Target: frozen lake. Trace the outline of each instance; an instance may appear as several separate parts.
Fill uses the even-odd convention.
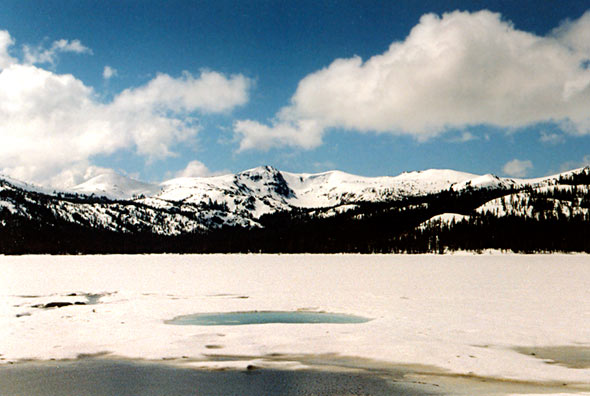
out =
[[[178,255],[139,256],[40,256],[0,257],[0,362],[9,365],[24,360],[64,359],[96,354],[106,358],[144,359],[188,368],[245,370],[248,366],[293,370],[319,366],[332,369],[358,367],[368,370],[403,370],[407,382],[424,382],[453,389],[458,395],[463,384],[476,382],[512,384],[504,393],[590,394],[590,367],[588,361],[590,342],[590,257],[585,255],[457,255],[453,256],[265,255]],[[347,314],[373,319],[365,323],[309,324],[275,323],[237,326],[177,326],[165,323],[172,318],[197,313],[252,312],[256,311],[327,312]],[[476,394],[493,393],[490,387]]]

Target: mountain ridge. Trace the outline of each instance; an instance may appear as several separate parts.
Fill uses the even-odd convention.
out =
[[[196,246],[208,245],[208,235],[215,235],[215,246],[222,246],[225,237],[246,232],[261,235],[274,229],[279,235],[293,229],[298,233],[315,234],[324,227],[329,227],[315,238],[332,238],[331,233],[340,233],[335,224],[350,228],[351,235],[338,237],[347,239],[366,238],[355,233],[373,234],[368,224],[375,224],[386,235],[423,235],[435,229],[443,230],[458,223],[481,224],[484,218],[507,219],[518,218],[529,221],[544,221],[548,219],[585,221],[590,215],[590,168],[581,168],[545,178],[529,179],[502,178],[490,174],[478,175],[445,169],[436,169],[403,173],[397,176],[365,177],[334,171],[312,174],[283,172],[268,165],[221,176],[171,179],[159,184],[145,183],[116,174],[99,175],[68,192],[42,190],[28,184],[0,178],[0,233],[4,232],[6,240],[26,250],[31,238],[20,235],[26,231],[44,239],[48,231],[71,238],[69,244],[76,246],[76,234],[111,233],[114,240],[136,236],[143,238],[201,236]],[[287,243],[290,237],[305,241],[306,235],[283,236],[279,243]],[[317,223],[317,230],[309,227]]]
[[[452,184],[489,175],[502,180],[515,180],[508,178],[499,178],[491,174],[485,175],[480,175],[448,169],[431,169],[419,171],[404,172],[396,176],[361,176],[337,170],[333,170],[316,173],[297,173],[281,171],[271,166],[260,166],[236,173],[217,176],[189,177],[172,178],[159,183],[150,183],[141,181],[112,172],[103,173],[70,188],[62,190],[77,193],[102,195],[112,199],[130,199],[138,195],[148,195],[157,194],[160,190],[183,183],[190,184],[213,184],[220,180],[240,178],[247,175],[253,178],[262,178],[262,174],[280,174],[283,178],[288,177],[291,183],[299,179],[301,183],[313,181],[340,183],[362,183],[375,185],[389,181],[394,181],[400,184],[421,182],[439,183]],[[111,177],[110,185],[114,185],[118,182],[121,186],[115,186],[115,192],[110,192],[105,186],[105,180]],[[132,186],[137,188],[129,188],[127,184]],[[123,195],[126,190],[132,190]],[[143,192],[141,186],[145,187]]]

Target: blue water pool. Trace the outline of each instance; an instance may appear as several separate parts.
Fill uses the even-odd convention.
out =
[[[338,324],[353,323],[364,323],[370,321],[371,319],[358,316],[334,313],[298,311],[252,311],[250,312],[207,313],[199,313],[190,315],[180,316],[166,322],[167,324],[212,326],[217,325],[245,325],[258,324],[281,323],[301,324],[306,323],[318,324],[321,323],[334,323]]]

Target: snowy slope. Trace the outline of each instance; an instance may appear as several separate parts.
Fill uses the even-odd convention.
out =
[[[492,200],[478,207],[475,211],[481,214],[490,214],[497,217],[511,216],[515,216],[538,219],[549,216],[557,218],[561,217],[584,216],[590,215],[590,209],[582,203],[581,199],[577,198],[572,200],[568,199],[547,198],[545,201],[544,210],[536,210],[529,192],[521,191]],[[554,185],[542,185],[532,190],[537,193],[552,193],[556,191],[568,192],[572,192],[572,186]],[[590,193],[588,186],[577,186],[578,193],[588,196]]]
[[[382,201],[409,196],[423,195],[448,189],[453,184],[463,182],[477,176],[472,174],[447,170],[434,170],[406,173],[393,177],[365,177],[357,176],[338,171],[333,171],[316,174],[296,174],[283,172],[283,176],[295,194],[289,201],[293,206],[310,208],[319,207],[326,207],[363,201],[368,202]]]
[[[113,172],[98,175],[82,183],[71,188],[71,192],[88,195],[104,196],[111,199],[129,199],[135,196],[144,195],[151,195],[156,193],[160,190],[160,186],[139,181],[133,179]]]
[[[293,194],[279,171],[270,167],[260,167],[232,175],[226,175],[214,177],[180,178],[167,181],[162,183],[162,190],[142,202],[157,206],[172,202],[176,204],[188,204],[197,205],[210,202],[224,206],[230,211],[243,216],[257,218],[266,213],[290,209],[287,201]]]
[[[418,228],[423,230],[435,225],[444,226],[459,222],[465,220],[469,220],[470,216],[465,215],[456,213],[444,213],[439,215],[434,216],[419,225]]]
[[[67,194],[61,192],[54,194],[46,194],[36,191],[26,190],[11,184],[4,180],[0,180],[0,226],[12,225],[17,227],[22,222],[18,219],[25,219],[35,224],[52,226],[64,221],[88,228],[126,233],[145,232],[162,235],[177,235],[189,232],[209,230],[225,225],[248,227],[257,226],[252,222],[228,212],[203,205],[187,210],[181,206],[155,207],[143,204],[140,199],[133,201],[115,201],[102,197]]]
[[[24,182],[3,174],[0,174],[0,191],[6,188],[16,188],[24,190],[47,194],[51,194],[57,191],[61,191],[62,190],[57,190],[47,187],[43,187],[35,184]]]
[[[482,176],[475,176],[466,180],[459,182],[452,186],[454,191],[461,191],[468,188],[480,188],[495,189],[499,188],[506,189],[526,185],[530,185],[534,183],[542,183],[544,179],[535,180],[534,182],[523,180],[517,181],[513,179],[501,178],[491,174],[487,174]]]

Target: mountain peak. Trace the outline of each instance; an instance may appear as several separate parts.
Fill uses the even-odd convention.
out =
[[[258,191],[261,191],[261,186],[268,188],[269,192],[278,194],[281,198],[291,198],[295,195],[280,171],[271,166],[261,166],[256,168],[255,168],[238,173],[235,177],[236,183],[244,184],[248,187],[252,187],[251,182],[259,184]]]
[[[281,172],[273,166],[265,165],[264,166],[260,166],[242,171],[238,173],[238,175],[247,174],[257,175],[270,174],[275,174]]]

